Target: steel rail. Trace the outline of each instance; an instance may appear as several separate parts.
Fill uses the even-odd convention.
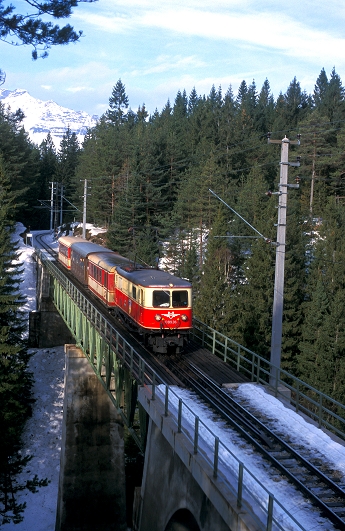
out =
[[[340,507],[345,516],[345,491],[330,478],[321,471],[273,432],[252,414],[244,408],[233,399],[204,373],[198,368],[186,360],[183,364],[175,365],[174,369],[182,380],[186,383],[215,410],[224,419],[278,469],[326,515],[329,520],[341,529],[344,528],[345,520],[334,511],[330,505]],[[310,477],[313,483],[309,486],[302,482],[288,467],[284,466],[283,461],[296,460],[296,464],[293,468],[298,469],[301,476],[301,467],[315,478]],[[328,498],[335,497],[329,505],[323,501],[321,497],[314,493],[311,489],[316,487],[316,483],[318,488],[329,489],[333,492],[327,495]],[[278,453],[287,452],[280,462]],[[325,485],[317,483],[319,480]],[[190,372],[194,375],[191,378]]]

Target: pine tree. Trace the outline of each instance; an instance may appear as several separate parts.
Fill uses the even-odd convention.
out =
[[[63,208],[65,203],[61,202],[61,195],[67,199],[68,208],[66,214],[61,221],[65,222],[73,220],[75,212],[73,205],[79,195],[75,177],[79,162],[81,149],[75,132],[71,132],[70,128],[68,127],[60,143],[60,148],[57,155],[57,162],[56,175],[58,184],[57,189],[57,204],[62,204]],[[56,219],[55,224],[58,225],[60,220]]]
[[[113,88],[112,93],[109,99],[109,108],[105,114],[105,118],[111,123],[118,126],[124,123],[126,119],[126,110],[128,109],[129,103],[128,97],[125,90],[125,86],[119,78],[116,84]]]
[[[17,216],[26,226],[30,225],[35,228],[37,220],[35,209],[38,205],[37,201],[39,186],[39,151],[29,140],[21,124],[23,117],[23,113],[19,110],[15,112],[5,109],[4,105],[0,103],[0,152],[6,165],[9,179],[11,184],[12,190],[19,193],[18,197],[25,197],[25,201],[17,201]]]
[[[334,130],[325,114],[322,114],[318,108],[317,108],[300,123],[299,128],[302,134],[301,140],[301,144],[298,149],[298,154],[301,158],[301,181],[300,186],[302,194],[301,199],[306,218],[309,216],[312,218],[322,217],[323,208],[327,203],[327,196],[332,195],[336,182],[335,171],[339,164],[339,149],[335,135]]]
[[[272,130],[273,121],[274,117],[274,99],[271,93],[270,85],[267,79],[266,79],[258,96],[257,100],[257,104],[255,108],[255,127],[258,132],[265,134]]]
[[[46,58],[48,54],[47,50],[55,45],[65,45],[69,43],[78,41],[82,34],[82,31],[77,32],[68,24],[61,28],[46,18],[51,17],[54,19],[61,19],[68,18],[72,13],[72,8],[76,7],[79,2],[87,1],[92,2],[97,0],[59,0],[58,2],[54,0],[47,0],[45,3],[27,0],[23,0],[31,6],[31,15],[25,14],[15,13],[15,7],[11,4],[7,6],[3,7],[3,0],[0,0],[0,39],[5,42],[9,43],[16,46],[21,44],[33,46],[32,57],[35,61],[39,56],[38,53],[41,52],[40,57]]]
[[[337,121],[344,120],[345,114],[345,90],[343,86],[339,75],[336,72],[334,67],[331,73],[329,82],[325,98],[326,111],[331,122],[332,121]]]
[[[299,122],[307,116],[308,112],[310,112],[312,108],[312,98],[308,96],[306,92],[302,90],[300,85],[295,76],[289,85],[285,94],[279,94],[276,104],[275,120],[273,124],[273,131],[280,131],[286,134],[292,129],[295,129]]]
[[[122,192],[127,186],[129,171],[130,141],[134,143],[133,134],[129,134],[126,127],[116,128],[102,118],[97,125],[90,133],[84,143],[78,161],[75,178],[75,189],[80,191],[76,195],[83,196],[81,181],[87,180],[90,187],[90,194],[87,199],[87,221],[107,227],[111,224],[118,200]],[[138,122],[134,129],[137,131],[146,125],[142,122]],[[81,209],[81,202],[76,199],[74,203]]]
[[[256,110],[257,102],[257,94],[255,81],[253,80],[251,85],[247,89],[241,96],[240,115],[241,116],[242,128],[245,128],[247,133],[253,128]]]
[[[38,200],[42,200],[46,204],[51,198],[51,187],[53,182],[55,182],[57,167],[57,158],[56,149],[51,136],[49,132],[46,138],[39,147],[40,157],[40,189],[38,193]],[[50,211],[46,208],[40,211],[40,228],[45,228],[49,227]]]
[[[314,92],[313,99],[315,107],[318,110],[322,113],[326,110],[326,103],[327,93],[329,88],[329,84],[328,80],[327,75],[323,67],[318,77],[314,88]]]
[[[230,254],[226,238],[220,237],[226,235],[227,225],[224,208],[219,206],[216,218],[208,236],[207,251],[199,286],[194,286],[198,291],[194,308],[196,316],[203,322],[212,328],[218,330],[222,330],[227,317],[225,311],[226,299],[231,288],[228,281]]]
[[[26,323],[21,310],[24,300],[19,291],[19,276],[21,272],[20,266],[16,265],[18,258],[17,248],[11,241],[11,235],[13,231],[15,206],[18,194],[11,192],[10,183],[6,173],[3,160],[0,156],[0,434],[0,513],[3,523],[11,521],[18,522],[22,520],[22,513],[25,506],[16,503],[16,493],[26,488],[34,492],[37,486],[42,486],[48,482],[38,480],[37,476],[23,484],[18,484],[17,475],[30,460],[30,456],[22,458],[20,451],[21,435],[25,421],[30,413],[31,403],[30,395],[32,383],[32,375],[27,370],[27,365],[29,358],[23,334],[26,329]]]
[[[188,116],[190,116],[193,114],[197,107],[199,100],[198,94],[197,93],[195,87],[193,87],[188,99]]]
[[[343,229],[345,218],[342,205],[330,198],[325,208],[325,218],[319,228],[319,236],[315,244],[313,252],[313,258],[307,279],[306,290],[307,301],[304,306],[305,320],[300,348],[301,354],[299,362],[300,377],[325,393],[338,398],[343,396],[343,377],[345,373],[344,355],[344,344],[345,340],[343,331],[344,321],[343,303],[345,292],[345,273],[344,269],[345,259],[345,245],[343,235]]]
[[[307,237],[305,233],[305,219],[302,211],[299,191],[292,189],[289,192],[287,215],[286,250],[285,257],[284,280],[284,295],[283,318],[282,343],[281,364],[282,368],[295,375],[299,354],[299,345],[302,337],[303,319],[303,314],[302,309],[305,298],[306,270],[306,256],[305,252],[307,243]]]
[[[319,385],[319,380],[317,364],[318,357],[322,354],[320,342],[320,333],[322,326],[330,312],[330,305],[326,287],[322,276],[320,276],[313,290],[309,294],[309,300],[304,306],[304,311],[305,317],[301,337],[301,342],[299,346],[300,354],[298,358],[298,363],[297,368],[300,378],[314,386]]]
[[[234,265],[233,295],[228,304],[228,313],[231,318],[227,327],[227,331],[235,336],[237,341],[265,358],[269,359],[272,324],[275,249],[239,218],[232,215],[231,234],[242,237],[234,240],[233,246],[238,246],[232,250],[235,257]],[[276,212],[274,201],[268,200],[265,194],[266,188],[264,179],[260,170],[254,169],[250,173],[243,186],[236,207],[236,211],[261,234],[269,240],[275,241],[274,228]]]
[[[141,232],[144,230],[145,224],[148,224],[145,212],[145,204],[142,200],[141,188],[142,182],[139,174],[133,172],[128,174],[128,180],[125,188],[118,199],[116,209],[114,210],[113,219],[108,231],[108,246],[112,249],[124,255],[133,260],[137,260],[137,242]]]

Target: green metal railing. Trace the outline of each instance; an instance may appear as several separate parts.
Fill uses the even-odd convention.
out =
[[[262,384],[271,388],[276,397],[287,398],[287,389],[290,395],[289,401],[296,411],[305,414],[316,422],[318,427],[330,430],[341,438],[345,440],[345,406],[282,369],[276,368],[275,386],[271,386],[269,382],[272,365],[269,361],[222,334],[212,329],[194,317],[192,336],[194,340],[230,365],[250,381]]]

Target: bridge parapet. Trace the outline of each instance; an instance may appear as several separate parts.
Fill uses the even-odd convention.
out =
[[[146,386],[139,389],[138,400],[149,416],[149,427],[147,439],[142,487],[139,502],[140,507],[134,507],[137,517],[135,531],[150,531],[157,530],[168,531],[181,528],[171,526],[175,515],[185,511],[186,516],[192,514],[195,522],[190,528],[187,522],[179,522],[185,531],[277,531],[289,528],[305,530],[284,508],[237,458],[231,451],[227,449],[199,418],[192,412],[175,391],[167,386],[151,387]]]

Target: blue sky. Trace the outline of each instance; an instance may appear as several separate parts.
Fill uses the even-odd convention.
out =
[[[27,89],[34,98],[54,101],[62,106],[99,115],[107,109],[112,89],[120,77],[125,86],[131,108],[135,111],[144,103],[150,114],[157,108],[160,112],[168,100],[173,104],[177,91],[185,89],[188,96],[194,86],[199,95],[209,94],[213,84],[225,93],[231,83],[235,96],[242,79],[251,84],[254,79],[259,92],[265,79],[269,80],[273,95],[277,97],[280,91],[284,93],[295,75],[302,88],[311,93],[320,71],[324,67],[328,76],[334,66],[345,86],[345,3],[341,0],[288,0],[290,2],[239,0],[137,0],[100,0],[95,3],[80,3],[68,23],[84,32],[79,43],[51,49],[47,59],[31,61],[31,47],[16,47],[0,42],[0,68],[5,71],[7,76],[4,88],[12,90],[19,88]],[[26,9],[24,2],[12,0],[16,6]]]

